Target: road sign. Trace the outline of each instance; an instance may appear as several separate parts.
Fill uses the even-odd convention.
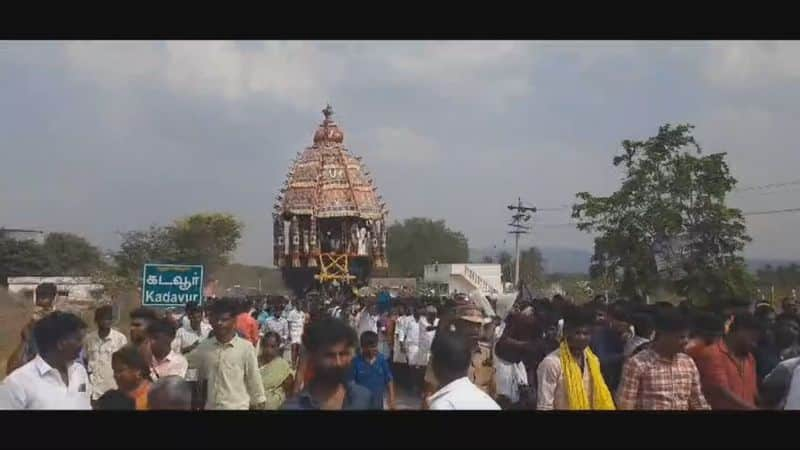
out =
[[[143,267],[142,295],[142,306],[169,307],[179,307],[191,302],[199,303],[202,301],[204,284],[203,279],[204,271],[202,265],[147,264]]]

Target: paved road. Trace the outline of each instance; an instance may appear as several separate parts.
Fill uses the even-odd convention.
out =
[[[417,397],[412,395],[404,389],[397,389],[396,393],[397,399],[396,397],[397,409],[400,410],[416,410],[420,409],[421,400]]]

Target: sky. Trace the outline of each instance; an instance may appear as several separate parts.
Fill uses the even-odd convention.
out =
[[[621,173],[610,164],[623,139],[647,139],[665,123],[692,123],[699,143],[708,152],[727,152],[731,170],[742,188],[798,180],[800,160],[795,131],[800,120],[800,46],[797,42],[447,41],[294,41],[42,42],[0,41],[0,226],[74,232],[109,250],[119,246],[119,232],[144,228],[203,210],[234,213],[245,223],[244,236],[234,259],[244,263],[272,265],[272,202],[296,153],[309,146],[326,104],[331,103],[350,152],[362,156],[390,210],[390,221],[419,216],[445,219],[449,226],[466,234],[472,248],[510,247],[507,205],[518,198],[545,209],[572,205],[579,190],[608,195],[620,184]],[[748,229],[753,241],[745,251],[748,257],[796,259],[800,253],[800,213],[747,216]],[[537,212],[533,234],[524,237],[523,244],[591,250],[592,237],[569,226],[568,209]],[[800,207],[798,184],[778,188],[737,191],[729,202],[747,212]]]

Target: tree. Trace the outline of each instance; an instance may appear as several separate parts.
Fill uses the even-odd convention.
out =
[[[424,265],[436,262],[443,263],[458,263],[468,261],[469,254],[467,238],[460,232],[449,229],[443,220],[436,221],[426,218],[410,218],[401,223],[397,221],[388,228],[388,237],[387,250],[391,273],[395,276],[411,276],[418,277],[422,276]]]
[[[619,292],[625,295],[642,294],[666,287],[700,304],[714,300],[749,295],[752,285],[740,253],[749,240],[741,211],[726,206],[725,199],[736,183],[725,161],[725,153],[704,154],[691,133],[692,125],[672,126],[668,124],[659,128],[658,134],[644,141],[622,141],[623,152],[613,159],[614,166],[622,167],[625,173],[621,187],[610,196],[596,196],[586,192],[575,194],[580,201],[573,206],[573,218],[577,219],[579,230],[597,233],[590,272],[592,276],[610,278]]]
[[[534,283],[542,281],[544,273],[543,264],[543,258],[538,248],[531,247],[520,251],[520,280],[531,288]],[[515,267],[515,262],[511,254],[504,250],[498,254],[497,259],[501,267],[501,277],[503,282],[513,282]]]
[[[117,268],[117,274],[128,279],[136,279],[141,275],[143,264],[148,263],[179,263],[177,250],[168,227],[151,226],[150,229],[126,232],[121,234],[122,240],[119,251],[114,254],[114,258]]]
[[[531,247],[520,252],[520,270],[519,275],[522,282],[528,286],[532,286],[536,283],[542,280],[544,274],[543,263],[543,258],[538,248],[535,247]]]
[[[501,266],[501,278],[503,282],[513,282],[514,270],[513,259],[511,254],[504,250],[499,253],[497,258],[498,262]]]
[[[231,255],[235,250],[241,237],[243,224],[230,214],[216,213],[200,213],[177,220],[169,229],[171,238],[177,250],[177,256],[181,261],[191,264],[203,264],[209,272],[228,264]]]
[[[4,237],[0,239],[0,284],[7,284],[7,277],[24,276],[87,276],[104,267],[100,251],[85,239],[79,236],[69,233],[49,233],[42,244],[34,240],[18,240]]]
[[[210,214],[197,214],[180,219],[167,226],[152,226],[147,230],[133,231],[122,234],[123,241],[119,250],[114,257],[118,270],[118,274],[130,278],[139,277],[144,263],[202,264],[209,274],[229,263],[230,257],[237,247],[243,226],[234,216],[228,214],[212,213]]]
[[[87,276],[102,268],[104,264],[100,250],[85,239],[73,233],[48,233],[42,245],[42,249],[47,260],[48,272],[52,275],[79,276]]]
[[[7,277],[26,276],[40,276],[47,272],[47,266],[48,262],[41,245],[33,240],[18,240],[5,237],[0,237],[0,285],[7,285]]]

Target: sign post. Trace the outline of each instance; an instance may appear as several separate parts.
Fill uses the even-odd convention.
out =
[[[203,298],[204,272],[202,265],[151,264],[145,264],[143,269],[142,288],[142,306],[174,308],[184,306],[188,303],[201,303]]]

